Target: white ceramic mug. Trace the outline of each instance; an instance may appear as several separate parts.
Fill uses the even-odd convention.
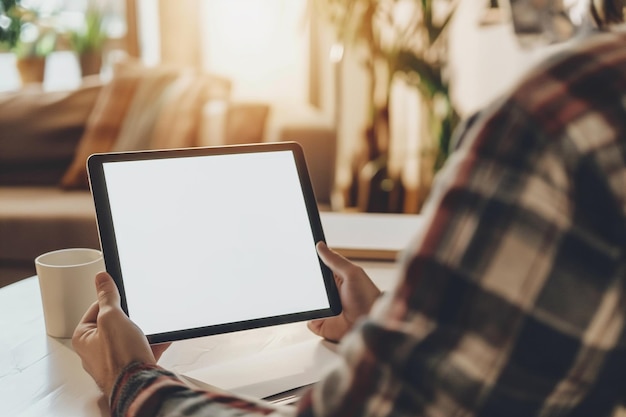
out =
[[[71,337],[76,326],[88,308],[97,299],[94,281],[96,273],[106,270],[102,254],[99,250],[84,248],[72,248],[48,252],[34,259],[40,287],[46,330],[47,334],[53,337],[66,338]]]

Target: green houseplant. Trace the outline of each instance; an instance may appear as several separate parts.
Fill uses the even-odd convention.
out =
[[[83,76],[95,74],[99,73],[102,65],[102,53],[107,37],[103,23],[103,15],[101,11],[94,7],[90,7],[86,12],[83,27],[77,30],[74,30],[69,33],[69,41],[72,48],[78,56]]]
[[[397,178],[391,178],[388,171],[389,145],[389,107],[392,81],[397,77],[403,77],[406,83],[417,88],[427,108],[427,123],[435,145],[434,149],[427,150],[424,156],[430,159],[431,170],[437,170],[447,158],[450,136],[459,118],[450,98],[448,81],[446,77],[447,53],[446,33],[455,10],[455,3],[451,0],[315,0],[319,11],[331,24],[335,31],[337,41],[354,51],[359,56],[368,76],[370,97],[368,123],[365,134],[367,159],[359,181],[358,188],[370,187],[367,192],[358,191],[362,195],[366,195],[365,202],[360,196],[358,206],[365,211],[404,211],[403,196],[401,181]],[[363,178],[364,171],[369,178]]]
[[[46,58],[56,48],[57,33],[54,27],[41,16],[36,9],[24,7],[19,0],[1,0],[0,19],[4,24],[0,26],[0,42],[7,49],[15,53],[17,60],[17,66],[23,83],[42,82],[44,78]]]
[[[16,12],[17,0],[0,0],[0,44],[4,50],[10,50],[16,46],[18,42],[21,30],[21,23],[20,19],[12,15]]]

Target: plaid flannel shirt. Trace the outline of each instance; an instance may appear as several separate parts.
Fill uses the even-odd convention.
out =
[[[626,34],[596,34],[569,52],[561,54],[530,73],[513,92],[471,120],[457,137],[457,148],[438,177],[424,212],[426,229],[405,252],[401,276],[395,290],[385,293],[370,313],[341,343],[342,364],[302,398],[297,408],[277,410],[268,405],[253,403],[225,395],[190,390],[164,369],[136,364],[121,374],[111,400],[114,416],[172,415],[217,416],[274,414],[312,416],[609,416],[622,401],[626,387]]]

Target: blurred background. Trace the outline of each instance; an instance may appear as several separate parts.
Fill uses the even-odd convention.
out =
[[[326,210],[417,213],[429,192],[434,174],[445,161],[452,129],[462,120],[510,88],[528,68],[558,47],[525,49],[515,37],[508,3],[489,0],[151,0],[0,0],[0,93],[12,95],[38,84],[44,92],[81,90],[87,78],[97,77],[104,86],[116,77],[116,64],[130,60],[143,66],[146,74],[158,67],[193,69],[228,81],[228,95],[203,101],[201,120],[194,146],[255,141],[301,140],[308,158],[318,199]]]

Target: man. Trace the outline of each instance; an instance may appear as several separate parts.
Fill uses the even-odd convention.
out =
[[[197,416],[257,415],[375,416],[611,416],[626,395],[626,33],[598,33],[530,73],[513,92],[471,120],[458,135],[457,148],[439,175],[424,211],[426,230],[403,255],[401,276],[394,290],[381,295],[362,270],[319,243],[319,256],[335,273],[344,307],[342,316],[310,323],[312,332],[340,342],[341,365],[303,397],[296,409],[276,409],[269,404],[244,401],[223,393],[193,391],[155,363],[162,349],[151,350],[144,336],[121,311],[116,286],[105,272],[96,277],[98,301],[85,315],[72,341],[85,366],[111,401],[114,416],[192,415]]]

